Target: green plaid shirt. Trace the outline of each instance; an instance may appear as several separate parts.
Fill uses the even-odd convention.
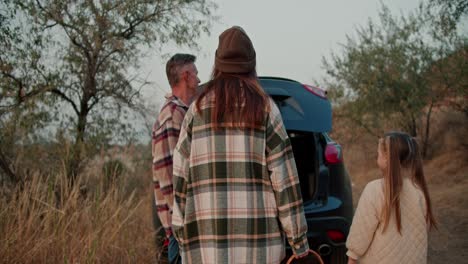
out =
[[[183,263],[278,263],[285,257],[285,236],[296,254],[304,253],[308,249],[307,230],[298,176],[291,145],[277,107],[270,99],[271,110],[265,114],[264,126],[253,129],[240,129],[222,128],[214,131],[211,122],[211,112],[213,108],[213,94],[210,94],[201,101],[201,113],[198,113],[194,103],[189,109],[183,122],[179,140],[174,151],[173,164],[174,203],[172,221],[175,236],[179,242]]]

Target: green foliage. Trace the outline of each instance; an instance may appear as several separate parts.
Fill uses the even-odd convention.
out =
[[[343,57],[333,54],[331,63],[324,61],[327,72],[333,79],[338,81],[336,86],[330,83],[331,90],[336,90],[332,94],[339,97],[334,98],[337,102],[350,101],[348,114],[354,119],[359,120],[367,125],[373,131],[381,127],[383,122],[388,121],[394,117],[402,122],[403,127],[414,134],[416,133],[413,123],[419,116],[422,110],[430,99],[430,94],[427,88],[427,80],[421,77],[433,61],[431,49],[423,41],[419,30],[420,25],[416,17],[403,18],[399,19],[392,17],[387,8],[383,8],[380,17],[381,27],[375,25],[371,20],[366,27],[357,30],[357,41],[348,36],[348,40],[344,47]]]
[[[429,138],[429,128],[433,107],[438,105],[449,95],[451,91],[464,90],[466,95],[466,75],[467,69],[466,44],[466,37],[460,37],[453,31],[451,38],[443,37],[441,32],[436,32],[429,22],[428,7],[423,5],[413,13],[406,16],[394,17],[384,5],[381,11],[379,24],[370,20],[366,26],[357,29],[355,38],[348,36],[342,54],[332,54],[331,59],[324,59],[323,63],[329,77],[326,81],[329,88],[330,95],[335,105],[342,105],[340,115],[353,121],[363,127],[370,133],[377,136],[381,135],[382,130],[390,128],[402,129],[414,136],[421,136],[423,143],[423,152],[425,152]],[[455,64],[461,67],[455,68],[446,66]],[[446,60],[447,56],[452,56],[452,60]],[[454,56],[454,54],[461,54],[464,56]],[[451,93],[456,96],[460,94]]]
[[[466,19],[468,15],[468,1],[464,0],[429,0],[427,11],[427,14],[431,17],[433,25],[440,31],[447,35],[456,30],[458,26],[460,21],[464,18]]]
[[[433,65],[432,72],[430,79],[432,83],[437,85],[436,91],[440,97],[447,98],[449,106],[458,111],[462,112],[468,117],[468,85],[468,30],[468,2],[461,0],[430,0],[428,5],[425,8],[425,14],[432,30],[430,30],[433,41],[438,44],[437,48],[435,52],[440,59]]]

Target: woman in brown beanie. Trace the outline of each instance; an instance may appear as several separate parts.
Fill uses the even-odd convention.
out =
[[[178,143],[174,152],[173,179],[175,197],[172,220],[173,229],[180,246],[183,263],[280,263],[285,256],[285,247],[284,241],[286,237],[295,255],[301,257],[307,254],[308,247],[307,236],[307,226],[304,214],[299,182],[290,142],[277,107],[260,86],[256,73],[256,54],[251,41],[243,29],[239,27],[232,27],[223,32],[220,37],[211,81],[207,83],[205,90],[188,110],[183,123]]]

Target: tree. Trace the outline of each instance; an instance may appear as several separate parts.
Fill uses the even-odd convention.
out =
[[[424,7],[431,20],[432,25],[436,27],[438,31],[444,32],[445,34],[449,34],[457,29],[459,23],[462,18],[468,16],[468,1],[464,0],[429,0],[429,3]]]
[[[214,17],[211,12],[217,7],[214,3],[204,0],[171,1],[167,0],[131,0],[101,1],[93,0],[71,1],[43,0],[16,0],[15,5],[40,33],[48,38],[37,57],[43,58],[40,74],[35,80],[42,79],[40,87],[30,85],[24,88],[23,95],[39,95],[48,94],[47,103],[53,107],[51,110],[55,116],[63,116],[59,121],[66,126],[69,119],[74,128],[70,133],[75,138],[67,165],[67,173],[72,181],[77,177],[85,155],[85,147],[97,136],[107,140],[123,137],[132,130],[131,125],[122,121],[132,119],[133,111],[143,105],[139,90],[147,83],[137,74],[132,76],[130,72],[138,72],[138,64],[143,46],[159,48],[163,45],[169,44],[197,46],[195,41],[202,33],[208,33]],[[14,67],[8,74],[15,76],[19,69]],[[8,79],[6,72],[2,71],[2,79]],[[37,96],[25,96],[36,102]]]
[[[436,55],[439,59],[433,66],[430,72],[431,83],[436,87],[434,89],[442,96],[446,98],[446,104],[455,110],[462,112],[468,117],[468,36],[461,26],[463,22],[468,23],[468,2],[463,0],[430,0],[426,6],[423,6],[433,42],[437,43]]]
[[[357,39],[348,36],[341,56],[334,53],[329,60],[324,59],[323,63],[329,77],[326,81],[333,102],[343,106],[343,116],[352,120],[366,129],[371,134],[380,135],[383,129],[389,126],[402,128],[407,131],[413,136],[421,136],[423,144],[422,151],[426,155],[430,133],[429,129],[433,107],[443,99],[441,93],[437,90],[440,85],[434,82],[432,75],[436,63],[446,56],[448,51],[454,49],[440,48],[444,44],[431,37],[423,6],[413,14],[396,19],[384,5],[380,14],[380,24],[369,21],[366,27],[360,28],[356,31]]]
[[[48,112],[46,108],[49,101],[41,92],[46,90],[50,87],[53,76],[44,74],[44,66],[41,62],[41,53],[43,36],[26,16],[18,18],[18,13],[12,0],[2,0],[0,12],[0,174],[6,175],[10,182],[17,183],[21,181],[22,168],[17,167],[17,161],[24,146],[32,141],[34,132],[43,127],[48,120]],[[29,100],[33,98],[38,100]]]

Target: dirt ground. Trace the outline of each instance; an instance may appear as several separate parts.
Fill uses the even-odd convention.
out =
[[[428,263],[432,264],[439,263],[468,263],[468,219],[468,137],[468,129],[467,120],[462,118],[457,121],[445,119],[435,124],[440,126],[443,130],[435,129],[433,143],[436,145],[430,158],[424,162],[424,170],[427,181],[435,215],[438,222],[438,230],[431,231],[429,237]],[[357,144],[344,145],[344,159],[353,184],[353,199],[356,206],[361,193],[367,182],[380,177],[380,173],[377,168],[376,161],[376,154],[377,140],[372,137]],[[338,137],[337,141],[341,143]]]

